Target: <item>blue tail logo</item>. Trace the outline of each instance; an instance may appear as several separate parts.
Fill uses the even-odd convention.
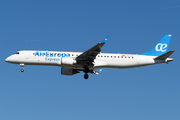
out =
[[[150,51],[143,54],[142,55],[157,56],[159,56],[167,52],[170,40],[171,36],[172,35],[165,35],[151,50]]]

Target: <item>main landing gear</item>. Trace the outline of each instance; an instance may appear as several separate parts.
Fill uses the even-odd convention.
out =
[[[86,72],[84,75],[84,79],[88,79],[89,76]]]
[[[24,72],[24,64],[20,64],[21,68],[22,66],[21,72]]]
[[[89,68],[86,64],[84,67],[84,71],[85,75],[84,73],[84,79],[88,79],[89,77],[89,75],[87,73],[89,72]]]

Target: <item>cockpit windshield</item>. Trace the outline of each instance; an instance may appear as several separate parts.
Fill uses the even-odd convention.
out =
[[[14,53],[17,54],[19,54],[19,52]]]

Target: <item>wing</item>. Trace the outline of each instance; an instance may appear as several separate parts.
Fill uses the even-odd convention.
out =
[[[93,62],[97,55],[98,54],[101,52],[101,48],[106,42],[109,37],[109,35],[101,42],[100,42],[96,45],[91,48],[80,55],[76,58],[76,60],[81,61],[89,61]]]

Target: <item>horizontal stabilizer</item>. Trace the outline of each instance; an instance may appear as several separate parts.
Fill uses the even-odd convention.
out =
[[[168,52],[155,58],[155,60],[164,60],[168,58],[174,51],[175,50],[172,50]]]

